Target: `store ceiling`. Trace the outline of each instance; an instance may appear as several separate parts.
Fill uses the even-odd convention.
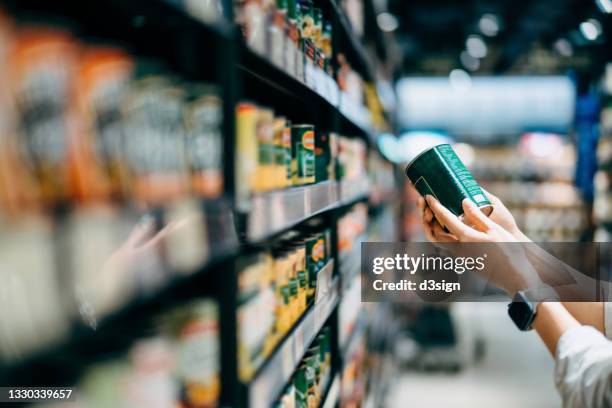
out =
[[[487,55],[479,60],[475,73],[559,73],[572,67],[589,71],[592,64],[611,58],[608,38],[612,38],[611,14],[604,14],[598,8],[594,0],[412,0],[388,0],[388,10],[398,18],[400,24],[396,34],[403,56],[403,73],[447,74],[453,68],[466,68],[460,56],[466,48],[466,41],[469,35],[479,35],[486,43]],[[594,17],[601,24],[602,32],[595,41],[586,41],[579,31],[580,23]],[[498,21],[499,32],[493,36],[484,35],[481,17],[488,14]]]

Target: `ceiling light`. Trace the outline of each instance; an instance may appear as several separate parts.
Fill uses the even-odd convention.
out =
[[[477,58],[484,58],[487,54],[487,47],[485,43],[481,37],[477,35],[470,35],[466,41],[466,48],[468,52],[472,57]]]
[[[596,19],[590,19],[580,24],[580,30],[583,36],[589,41],[593,41],[597,39],[601,33],[601,25]]]
[[[474,71],[478,70],[480,66],[480,62],[479,59],[475,58],[468,53],[468,52],[464,50],[464,51],[461,52],[460,56],[460,60],[463,66],[470,71]]]
[[[612,0],[596,0],[596,3],[599,9],[604,13],[608,14],[612,13]]]
[[[561,38],[556,41],[553,45],[554,49],[561,55],[565,57],[571,57],[573,54],[573,48],[571,44],[568,40]]]
[[[380,29],[384,32],[392,32],[396,30],[399,26],[398,19],[394,15],[387,12],[383,12],[377,15],[377,23]]]
[[[449,77],[450,86],[455,90],[460,91],[468,91],[471,87],[471,78],[469,74],[465,71],[460,69],[455,69],[450,72]]]
[[[486,13],[482,16],[479,21],[478,25],[481,32],[486,36],[493,37],[497,35],[499,31],[499,23],[498,19],[495,15]],[[606,1],[612,1],[612,0],[603,0]]]

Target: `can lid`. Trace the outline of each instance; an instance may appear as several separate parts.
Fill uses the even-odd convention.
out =
[[[406,167],[406,172],[407,174],[408,170],[416,161],[418,159],[424,154],[436,147],[445,145],[449,145],[450,144],[445,142],[443,143],[435,143],[431,145],[425,146],[423,146],[423,149],[414,157],[410,160]]]

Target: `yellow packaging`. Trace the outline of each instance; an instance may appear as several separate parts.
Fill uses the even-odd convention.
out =
[[[289,305],[289,294],[288,277],[286,273],[288,260],[287,256],[284,254],[275,259],[274,266],[276,273],[277,285],[276,283],[277,303],[277,311],[276,330],[281,336],[285,334],[290,326]]]
[[[306,250],[304,245],[300,245],[296,248],[297,260],[297,277],[299,285],[298,296],[298,300],[300,315],[304,313],[306,309],[307,305],[308,287],[308,278],[306,268]]]
[[[292,140],[291,123],[287,120],[282,135],[282,142],[284,157],[284,169],[285,167],[284,186],[289,187],[294,185],[292,165]]]
[[[274,137],[274,188],[276,189],[285,188],[287,184],[286,169],[285,158],[284,143],[283,139],[286,127],[286,119],[282,117],[274,119],[273,129]],[[290,145],[290,139],[289,141],[289,147]]]
[[[248,201],[252,192],[256,190],[256,184],[257,176],[256,171],[258,167],[258,149],[256,125],[257,123],[257,108],[254,104],[248,103],[241,103],[237,105],[236,114],[236,131],[237,135],[236,146],[236,187],[238,203],[239,208],[245,200]]]
[[[274,129],[274,114],[272,110],[268,109],[260,109],[258,115],[256,127],[258,147],[258,166],[255,191],[267,191],[275,188],[275,162]]]

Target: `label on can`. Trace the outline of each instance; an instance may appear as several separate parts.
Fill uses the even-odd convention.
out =
[[[310,130],[302,133],[301,141],[298,145],[298,178],[303,180],[303,183],[309,183],[314,182],[315,170],[314,164],[315,160],[314,155],[314,131]]]
[[[468,197],[481,208],[488,207],[490,208],[491,204],[482,190],[469,171],[461,161],[449,144],[442,144],[429,149],[424,152],[409,164],[406,170],[407,175],[417,190],[422,195],[433,195],[446,207],[457,216],[463,215],[462,200]]]
[[[314,140],[314,126],[310,125],[297,125],[292,128],[292,172],[295,185],[309,184],[315,182],[315,163]]]
[[[293,181],[292,169],[291,165],[292,159],[291,133],[291,128],[288,124],[283,130],[282,139],[282,144],[284,157],[285,173],[285,185],[291,186]]]

